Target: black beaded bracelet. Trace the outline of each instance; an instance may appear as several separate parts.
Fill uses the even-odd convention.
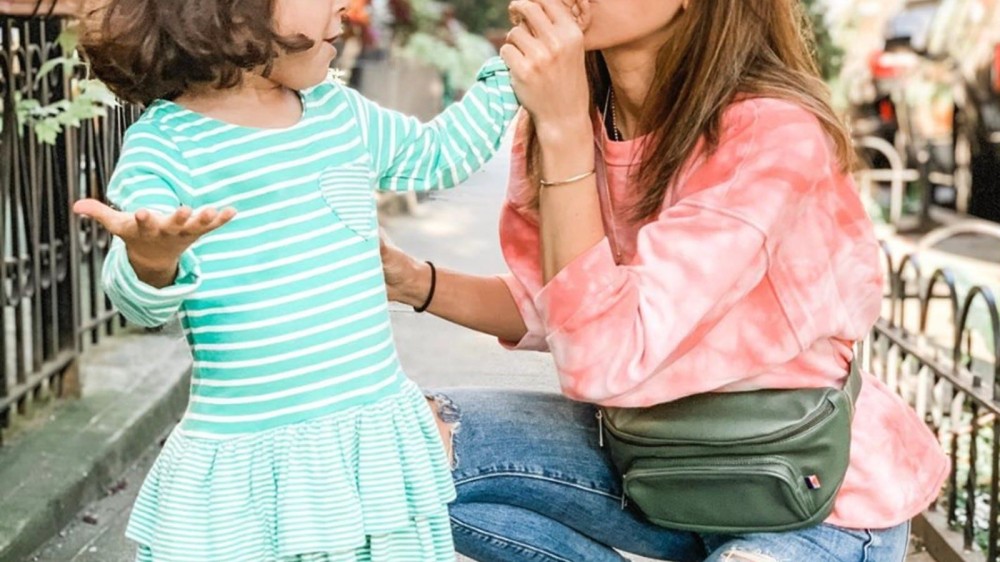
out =
[[[428,295],[422,306],[413,308],[416,313],[423,313],[429,308],[435,294],[436,284],[436,269],[433,263],[429,261],[427,261],[431,271],[431,283]]]

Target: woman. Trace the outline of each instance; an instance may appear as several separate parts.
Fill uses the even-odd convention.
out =
[[[866,375],[853,424],[850,467],[831,516],[823,525],[792,532],[730,536],[673,531],[649,524],[631,508],[623,508],[621,483],[598,439],[594,406],[643,407],[701,393],[842,386],[853,358],[852,344],[865,336],[880,312],[881,279],[876,241],[849,174],[852,150],[847,131],[835,117],[805,40],[798,0],[589,0],[576,8],[585,29],[582,35],[556,0],[515,1],[511,10],[523,22],[511,32],[502,53],[515,79],[515,89],[531,117],[520,125],[499,232],[510,275],[490,279],[437,270],[386,246],[383,251],[391,298],[496,337],[515,349],[551,351],[564,396],[467,389],[446,392],[446,421],[462,421],[454,445],[458,499],[450,509],[458,550],[480,561],[622,561],[614,549],[673,561],[896,562],[904,559],[910,520],[935,498],[949,468],[933,436],[909,408],[874,378]],[[523,53],[546,53],[551,63],[540,69],[523,64]],[[607,189],[595,177],[595,137],[606,174]],[[568,47],[582,42],[588,55]]]

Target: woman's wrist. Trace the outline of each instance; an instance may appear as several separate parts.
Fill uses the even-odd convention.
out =
[[[536,132],[540,146],[562,147],[566,144],[568,148],[585,144],[592,147],[593,137],[593,125],[584,112],[584,117],[558,121],[556,120],[550,121],[536,120],[535,125]]]
[[[432,271],[429,263],[412,260],[407,269],[406,280],[400,288],[399,294],[401,303],[415,308],[421,306],[426,302],[431,289],[432,281]]]

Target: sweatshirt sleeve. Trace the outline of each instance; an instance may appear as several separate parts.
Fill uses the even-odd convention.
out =
[[[454,187],[483,166],[497,152],[507,128],[520,108],[511,86],[510,72],[500,58],[496,57],[486,63],[479,72],[477,82],[458,103],[452,105],[428,123],[421,123],[417,118],[383,108],[350,90],[349,97],[361,126],[363,139],[372,158],[377,188],[383,191],[421,191]]]
[[[122,155],[110,182],[107,192],[108,203],[124,212],[133,213],[141,209],[163,215],[173,213],[181,204],[178,193],[186,170],[175,147],[159,133],[136,128],[129,133],[123,147]],[[162,288],[154,288],[139,279],[130,262],[124,242],[116,236],[103,265],[102,282],[104,290],[114,305],[129,322],[146,327],[154,327],[164,324],[179,310],[185,299],[196,291],[200,283],[200,268],[196,258],[190,249],[180,257],[175,284]]]

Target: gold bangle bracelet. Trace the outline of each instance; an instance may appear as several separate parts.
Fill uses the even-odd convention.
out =
[[[552,187],[566,185],[576,183],[595,175],[595,171],[593,170],[586,173],[563,180],[550,182],[543,179],[539,180],[542,187]]]

